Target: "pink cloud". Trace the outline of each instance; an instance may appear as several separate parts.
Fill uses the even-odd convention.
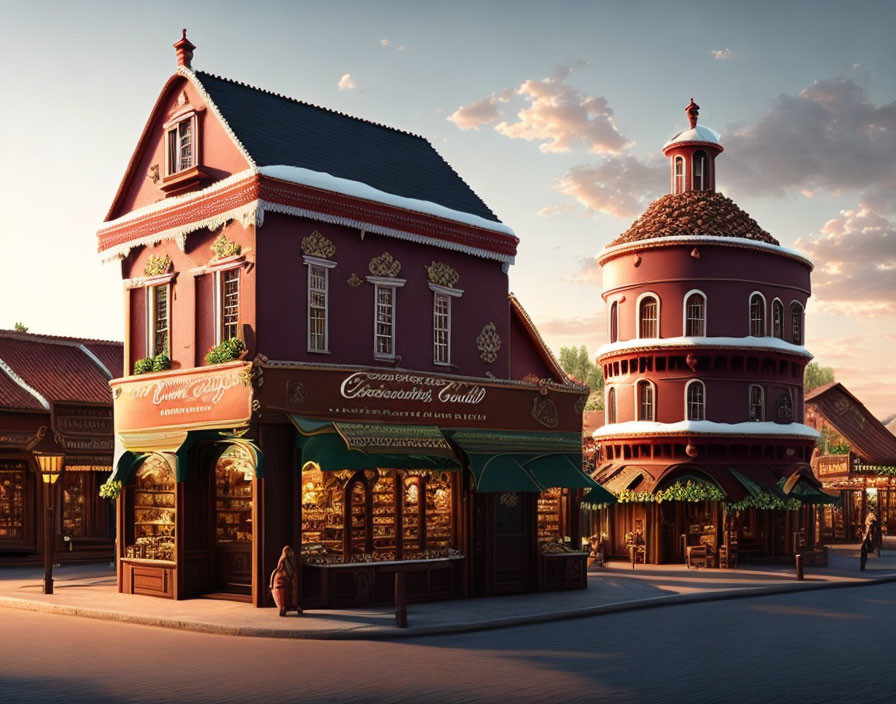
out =
[[[584,257],[580,259],[580,268],[572,275],[571,280],[576,283],[580,283],[594,285],[600,287],[602,284],[602,273],[596,257]],[[603,303],[598,301],[599,306]]]
[[[857,210],[845,210],[837,217],[827,222],[816,235],[797,240],[796,245],[814,261],[816,268],[813,274],[813,300],[821,311],[871,317],[885,315],[896,315],[896,222],[875,212],[863,204]]]
[[[814,193],[823,188],[831,193],[868,190],[866,201],[875,203],[879,210],[896,208],[892,194],[896,186],[896,101],[878,106],[871,103],[865,90],[852,79],[840,76],[817,82],[797,95],[781,95],[773,100],[770,110],[754,125],[728,128],[733,131],[722,139],[735,169],[726,170],[721,179],[725,185],[746,193],[781,196],[791,190]]]
[[[497,104],[509,102],[515,95],[524,103],[516,115],[516,120],[503,120],[495,125],[495,130],[508,138],[540,142],[539,149],[543,152],[567,152],[577,145],[583,145],[588,152],[599,154],[618,154],[630,144],[617,126],[607,99],[588,95],[566,83],[574,67],[565,66],[552,76],[539,80],[525,80],[516,90],[506,89],[460,108],[447,118],[463,129],[475,129],[482,125],[497,121],[505,117]]]
[[[620,219],[634,218],[640,215],[651,200],[660,195],[665,184],[666,165],[643,161],[631,155],[606,158],[600,165],[572,167],[554,187],[560,192],[573,198],[590,213],[604,213]]]
[[[340,91],[353,90],[357,87],[351,75],[347,73],[342,76],[337,85],[337,86]]]

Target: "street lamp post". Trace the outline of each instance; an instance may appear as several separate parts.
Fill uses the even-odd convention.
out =
[[[45,501],[44,564],[44,579],[43,594],[54,594],[52,574],[56,533],[55,528],[54,508],[55,498],[55,486],[62,472],[63,467],[64,455],[48,453],[33,453],[38,464],[44,487]]]

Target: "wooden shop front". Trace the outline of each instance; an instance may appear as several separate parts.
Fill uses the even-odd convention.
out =
[[[283,546],[290,545],[302,556],[301,598],[305,607],[392,603],[397,573],[403,573],[408,601],[585,587],[585,554],[575,551],[578,541],[576,502],[579,490],[595,485],[582,471],[578,425],[582,393],[580,388],[405,372],[255,361],[114,380],[116,431],[123,449],[116,463],[116,478],[125,483],[119,506],[119,588],[122,592],[177,598],[212,594],[270,606],[267,579]]]

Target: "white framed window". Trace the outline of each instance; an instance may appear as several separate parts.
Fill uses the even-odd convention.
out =
[[[618,331],[619,319],[619,304],[617,300],[610,304],[609,323],[609,339],[610,343],[618,341],[619,337]]]
[[[705,420],[705,399],[706,395],[705,386],[703,382],[699,380],[691,380],[686,384],[685,391],[686,420]]]
[[[637,407],[637,420],[642,421],[655,421],[655,389],[653,384],[646,380],[639,380],[636,385]]]
[[[616,388],[610,385],[607,392],[606,408],[607,410],[607,424],[613,424],[617,422]]]
[[[797,300],[790,303],[791,320],[792,324],[791,329],[791,340],[794,344],[803,345],[803,307]]]
[[[685,295],[684,304],[684,335],[691,337],[701,337],[706,335],[706,297],[703,292],[696,290],[692,290]]]
[[[217,317],[217,342],[239,337],[240,279],[240,271],[238,267],[215,272],[219,305]]]
[[[777,338],[784,339],[784,310],[783,303],[777,298],[772,301],[772,335]]]
[[[452,347],[451,342],[452,318],[452,298],[459,298],[464,294],[462,290],[448,287],[430,282],[429,287],[433,294],[433,364],[451,366]]]
[[[705,177],[706,173],[706,155],[704,151],[699,150],[694,153],[692,160],[692,167],[693,171],[692,178],[692,190],[704,190],[706,181]]]
[[[196,114],[191,114],[177,122],[168,126],[166,130],[166,175],[172,175],[189,169],[196,165]]]
[[[683,156],[675,156],[673,160],[673,193],[678,194],[684,192],[685,188],[685,162]]]
[[[147,356],[154,356],[164,353],[170,354],[170,287],[168,283],[146,287],[147,299]]]
[[[375,316],[374,353],[375,357],[395,357],[395,286],[376,284],[375,289]]]
[[[306,255],[303,259],[307,267],[307,307],[306,312],[307,352],[329,353],[329,346],[328,326],[329,320],[329,270],[336,266],[335,262],[317,257]]]
[[[764,390],[762,386],[753,383],[749,388],[749,416],[751,421],[761,422],[765,420],[764,399]]]
[[[751,294],[749,301],[749,306],[750,336],[761,337],[766,336],[765,315],[765,308],[766,304],[764,296],[760,292],[755,292]]]
[[[657,296],[651,293],[639,295],[637,302],[638,318],[638,338],[659,338],[659,300]]]

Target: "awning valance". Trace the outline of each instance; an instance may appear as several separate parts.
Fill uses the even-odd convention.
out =
[[[790,477],[784,478],[778,481],[778,486],[782,493],[789,497],[798,499],[804,504],[814,504],[819,505],[828,504],[833,505],[839,503],[839,498],[833,496],[824,491],[820,488],[813,485],[805,476],[798,472],[794,472]]]
[[[593,488],[598,484],[582,471],[581,439],[578,433],[550,432],[519,432],[465,429],[449,432],[450,439],[467,454],[476,482],[476,490],[480,492],[529,491],[540,492],[548,488]]]
[[[645,470],[636,466],[626,466],[603,483],[603,487],[612,493],[617,494],[622,491],[627,490],[644,491],[648,492],[652,490],[654,483],[653,477]]]
[[[598,485],[586,493],[580,505],[581,508],[588,510],[595,510],[602,507],[617,503],[617,498],[603,487]]]
[[[324,471],[380,469],[423,469],[458,470],[462,467],[451,446],[436,426],[404,426],[381,424],[349,423],[311,420],[297,416],[289,416],[300,434],[298,440],[302,450],[302,464],[312,463]]]

